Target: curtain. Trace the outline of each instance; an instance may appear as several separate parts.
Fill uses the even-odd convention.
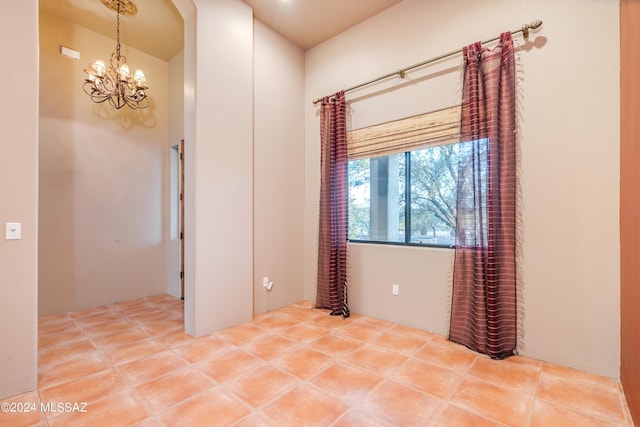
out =
[[[461,139],[457,189],[456,240],[449,339],[492,357],[500,359],[514,354],[517,343],[516,212],[516,130],[515,107],[515,65],[513,44],[510,33],[503,33],[496,48],[490,50],[482,47],[478,42],[463,49],[464,63],[463,98],[461,120]]]
[[[330,315],[348,317],[349,313],[347,297],[347,229],[348,195],[347,150],[345,102],[344,91],[340,91],[331,97],[323,98],[320,111],[321,141],[321,177],[319,223],[317,289],[316,308],[331,309]]]

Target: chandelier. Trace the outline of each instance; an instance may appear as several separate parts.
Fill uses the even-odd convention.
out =
[[[83,84],[83,91],[90,96],[92,101],[96,103],[102,103],[106,101],[115,108],[119,109],[126,105],[133,109],[144,108],[148,107],[148,100],[145,92],[148,88],[144,74],[141,70],[137,70],[131,75],[125,56],[121,54],[120,35],[120,14],[131,16],[137,14],[137,9],[131,0],[101,0],[104,5],[117,13],[117,38],[116,51],[111,54],[110,62],[107,66],[100,58],[83,70],[87,75]]]

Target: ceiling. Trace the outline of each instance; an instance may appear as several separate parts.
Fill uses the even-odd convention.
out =
[[[255,18],[274,30],[304,50],[308,49],[390,7],[402,0],[243,0],[253,8]],[[139,12],[134,16],[121,16],[121,40],[123,44],[136,48],[159,58],[168,61],[183,49],[183,20],[171,0],[134,0]],[[71,21],[111,38],[115,38],[116,29],[114,12],[103,6],[100,0],[39,0],[40,11],[62,19]]]

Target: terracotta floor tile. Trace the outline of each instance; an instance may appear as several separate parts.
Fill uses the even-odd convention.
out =
[[[607,387],[613,389],[617,389],[617,381],[611,378],[596,375],[570,368],[544,362],[542,365],[542,371],[560,377],[570,380],[580,381],[602,387]]]
[[[99,313],[84,317],[74,318],[77,325],[86,330],[87,327],[109,323],[114,321],[123,320],[123,316],[119,312],[111,310],[107,310]]]
[[[344,327],[349,325],[355,321],[350,318],[345,319],[341,316],[331,316],[328,314],[314,318],[309,321],[309,323],[321,328],[329,331],[333,331]]]
[[[258,366],[264,363],[262,360],[240,349],[232,349],[227,351],[217,353],[212,357],[197,365],[198,369],[206,374],[217,382],[224,382],[248,370]]]
[[[291,327],[299,323],[297,320],[287,316],[276,314],[269,313],[265,313],[257,317],[253,322],[254,324],[271,330],[275,329]]]
[[[173,350],[190,363],[195,363],[206,359],[212,357],[217,353],[221,351],[233,348],[232,345],[213,335],[210,335],[191,340],[173,347]]]
[[[54,334],[69,330],[75,328],[76,324],[74,322],[71,318],[66,318],[59,321],[50,322],[38,326],[38,335],[41,337],[46,336],[50,334]]]
[[[145,324],[161,320],[167,319],[172,317],[172,314],[164,310],[158,309],[153,311],[149,311],[139,314],[133,315],[129,315],[128,318],[130,320],[137,323],[141,323]]]
[[[422,427],[430,424],[443,406],[443,402],[439,400],[417,391],[391,381],[386,381],[370,393],[365,400],[359,407],[360,410],[376,418],[383,420],[391,425],[407,427],[411,426]]]
[[[134,323],[124,318],[120,318],[105,323],[88,325],[89,326],[81,326],[85,333],[92,337],[106,334],[110,334],[123,331],[132,328],[136,326]]]
[[[262,366],[245,373],[234,379],[228,384],[228,389],[235,393],[242,400],[254,408],[257,408],[273,400],[279,395],[299,384],[300,380],[293,376],[270,366]]]
[[[112,311],[112,308],[108,305],[100,305],[102,306],[92,307],[88,308],[74,311],[70,313],[70,316],[75,319],[81,319],[87,317],[96,315]]]
[[[130,386],[135,386],[139,385],[187,366],[187,362],[172,351],[167,350],[153,355],[147,358],[137,360],[117,366],[117,370],[127,382]]]
[[[166,375],[136,387],[135,390],[148,404],[152,410],[159,412],[186,400],[199,393],[213,386],[213,381],[201,372],[193,369],[184,369],[172,372]]]
[[[327,355],[307,347],[303,347],[289,351],[273,362],[274,366],[278,367],[302,379],[306,379],[314,375],[334,362],[333,358]]]
[[[158,335],[155,338],[159,341],[169,346],[173,346],[186,343],[194,340],[194,337],[188,334],[182,330],[173,330],[164,334]]]
[[[240,325],[230,328],[217,333],[215,335],[237,346],[240,346],[268,332],[264,329],[250,323]]]
[[[73,326],[57,333],[44,335],[39,335],[38,340],[38,350],[43,351],[58,345],[64,345],[70,342],[78,340],[82,340],[87,338],[86,334],[78,327]]]
[[[545,371],[543,367],[538,388],[537,399],[542,399],[552,402],[557,405],[562,406],[576,410],[586,412],[605,420],[616,423],[626,422],[623,410],[617,390],[613,390],[607,387],[600,387],[581,381],[573,380],[551,374]]]
[[[413,355],[425,345],[426,341],[423,339],[417,337],[401,335],[389,332],[384,332],[384,333],[372,341],[370,342],[373,344],[384,349],[409,356]]]
[[[160,420],[164,425],[174,427],[214,427],[218,426],[223,427],[229,426],[249,414],[250,410],[247,406],[236,397],[229,393],[219,388],[212,388],[180,404],[161,413]]]
[[[332,356],[341,356],[354,351],[366,344],[363,341],[353,338],[336,334],[329,334],[309,343],[309,346],[317,350]]]
[[[152,338],[146,338],[146,339],[127,344],[121,346],[102,349],[102,352],[109,361],[114,365],[122,364],[127,362],[144,358],[159,352],[163,351],[167,348]]]
[[[505,388],[470,377],[465,377],[450,399],[450,403],[494,421],[515,427],[522,426],[527,426],[534,396],[511,389]]]
[[[233,425],[233,427],[278,427],[276,424],[260,411],[254,411],[250,413],[250,414]]]
[[[182,331],[184,330],[184,323],[183,319],[169,318],[161,320],[152,322],[141,326],[142,329],[147,333],[152,336],[156,336],[163,335],[169,332],[177,330]]]
[[[363,316],[361,320],[360,321],[364,323],[368,324],[381,329],[385,329],[389,330],[394,328],[398,325],[397,324],[376,318],[368,317]]]
[[[40,388],[48,387],[66,382],[85,376],[97,373],[111,368],[109,364],[96,352],[89,352],[81,357],[77,357],[44,369],[39,369],[38,376],[38,384]]]
[[[133,425],[132,427],[166,427],[155,417],[151,417],[144,420]]]
[[[0,426],[54,427],[71,425],[155,427],[170,426],[279,427],[294,426],[343,427],[468,426],[587,427],[591,426],[632,427],[621,382],[521,356],[495,361],[448,341],[446,337],[354,313],[347,319],[329,316],[329,310],[313,308],[313,302],[304,301],[258,315],[253,321],[196,339],[184,332],[184,301],[166,294],[39,318],[38,323],[39,391],[14,397],[15,402],[29,400],[40,403],[40,397],[49,404],[87,400],[87,414],[54,412],[13,415],[0,413]]]
[[[301,300],[290,306],[293,307],[298,307],[298,306],[307,308],[311,308],[315,307],[315,303],[313,301],[307,300]]]
[[[370,414],[363,411],[356,409],[351,410],[337,421],[332,427],[393,427],[393,425],[385,422],[379,419],[377,419]]]
[[[454,371],[426,363],[418,360],[412,359],[403,365],[393,374],[392,379],[401,384],[409,386],[440,399],[446,399],[451,395],[456,385],[461,381],[461,376]]]
[[[513,388],[531,395],[535,393],[538,382],[540,368],[532,366],[514,363],[510,363],[504,360],[495,360],[483,357],[477,359],[467,374],[476,378],[504,387]]]
[[[129,426],[147,418],[149,415],[145,409],[129,391],[123,391],[123,392],[112,394],[105,398],[94,402],[89,402],[86,407],[86,412],[75,412],[63,413],[49,419],[49,425],[52,427],[66,427],[70,426],[79,427],[106,427]]]
[[[410,327],[401,325],[397,325],[390,330],[390,331],[397,334],[406,335],[414,337],[421,339],[426,342],[433,340],[434,334],[429,332]]]
[[[74,359],[85,356],[88,353],[96,352],[96,349],[90,340],[86,339],[81,340],[72,341],[67,344],[63,344],[47,349],[38,352],[38,368],[44,370],[55,365]]]
[[[312,341],[321,337],[329,333],[324,329],[304,324],[300,324],[295,326],[278,331],[277,334],[292,341],[301,343],[306,342]]]
[[[339,362],[332,365],[308,381],[320,389],[325,391],[330,395],[337,397],[349,404],[354,404],[359,401],[384,379],[383,377],[365,370]]]
[[[180,303],[181,303],[182,300],[171,295],[167,294],[159,294],[161,295],[157,295],[146,297],[145,300],[150,302],[154,304],[161,305]]]
[[[519,355],[515,355],[504,359],[504,360],[510,363],[514,363],[524,365],[530,366],[538,368],[541,368],[542,364],[542,362],[538,360],[528,357]]]
[[[276,358],[287,351],[298,345],[298,344],[278,335],[267,334],[250,342],[241,348],[259,357],[264,360],[271,360]]]
[[[43,402],[50,402],[54,403],[63,402],[87,402],[102,399],[110,394],[126,390],[126,385],[119,375],[113,370],[109,369],[93,375],[84,376],[72,381],[47,388],[41,388],[40,393]]]
[[[35,425],[39,423],[46,423],[45,416],[41,411],[40,400],[37,390],[32,392],[23,393],[7,399],[0,399],[0,403],[10,404],[9,411],[5,410],[0,411],[0,427],[25,427]],[[17,412],[11,412],[15,410]]]
[[[133,299],[135,300],[130,300],[118,302],[110,305],[111,309],[119,311],[125,311],[134,307],[145,306],[151,305],[148,301],[144,299]]]
[[[277,312],[281,314],[296,320],[300,322],[308,321],[316,318],[325,316],[325,313],[318,310],[312,308],[295,305],[290,305],[292,306],[287,306],[280,309]]]
[[[137,327],[133,327],[112,333],[92,337],[92,340],[96,347],[101,348],[107,348],[120,346],[142,340],[147,339],[149,336],[141,329]]]
[[[365,341],[369,341],[375,338],[381,334],[384,330],[376,326],[369,324],[365,322],[355,322],[347,326],[346,326],[340,330],[341,333],[360,340]]]
[[[349,407],[339,400],[329,396],[309,385],[301,385],[287,393],[274,402],[266,406],[263,410],[265,414],[279,426],[284,427],[314,426],[321,427],[330,425],[345,413]]]
[[[461,345],[450,343],[444,343],[440,341],[434,341],[428,343],[419,351],[415,355],[415,357],[432,364],[462,372],[466,372],[476,359],[478,354]]]
[[[181,305],[169,306],[164,307],[165,310],[174,316],[181,319],[184,319],[184,307],[181,303]]]
[[[571,426],[590,427],[618,427],[622,424],[607,421],[584,412],[556,405],[541,399],[537,399],[534,406],[530,427],[567,427]]]
[[[137,315],[141,315],[147,313],[155,312],[159,310],[159,307],[148,302],[143,300],[138,304],[132,305],[125,307],[117,309],[123,316],[132,317]]]
[[[42,326],[48,323],[51,323],[71,320],[72,318],[69,313],[62,313],[60,314],[56,314],[47,316],[39,317],[38,320],[38,326]]]
[[[399,368],[408,358],[402,355],[383,350],[371,345],[366,345],[351,353],[346,355],[341,359],[359,366],[376,372],[384,376],[388,375],[393,371]]]
[[[502,427],[503,425],[492,421],[449,404],[439,415],[432,427],[455,427],[459,426],[461,427],[465,426],[474,427]]]

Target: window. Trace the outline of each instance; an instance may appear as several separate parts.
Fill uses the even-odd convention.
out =
[[[348,236],[350,241],[393,243],[397,244],[451,247],[455,245],[455,220],[457,173],[459,153],[459,106],[355,131],[348,133],[349,160],[348,165],[349,213]]]
[[[353,241],[365,241],[452,247],[455,242],[455,222],[458,143],[372,158],[352,160],[348,163],[349,183],[349,217],[348,238]]]

